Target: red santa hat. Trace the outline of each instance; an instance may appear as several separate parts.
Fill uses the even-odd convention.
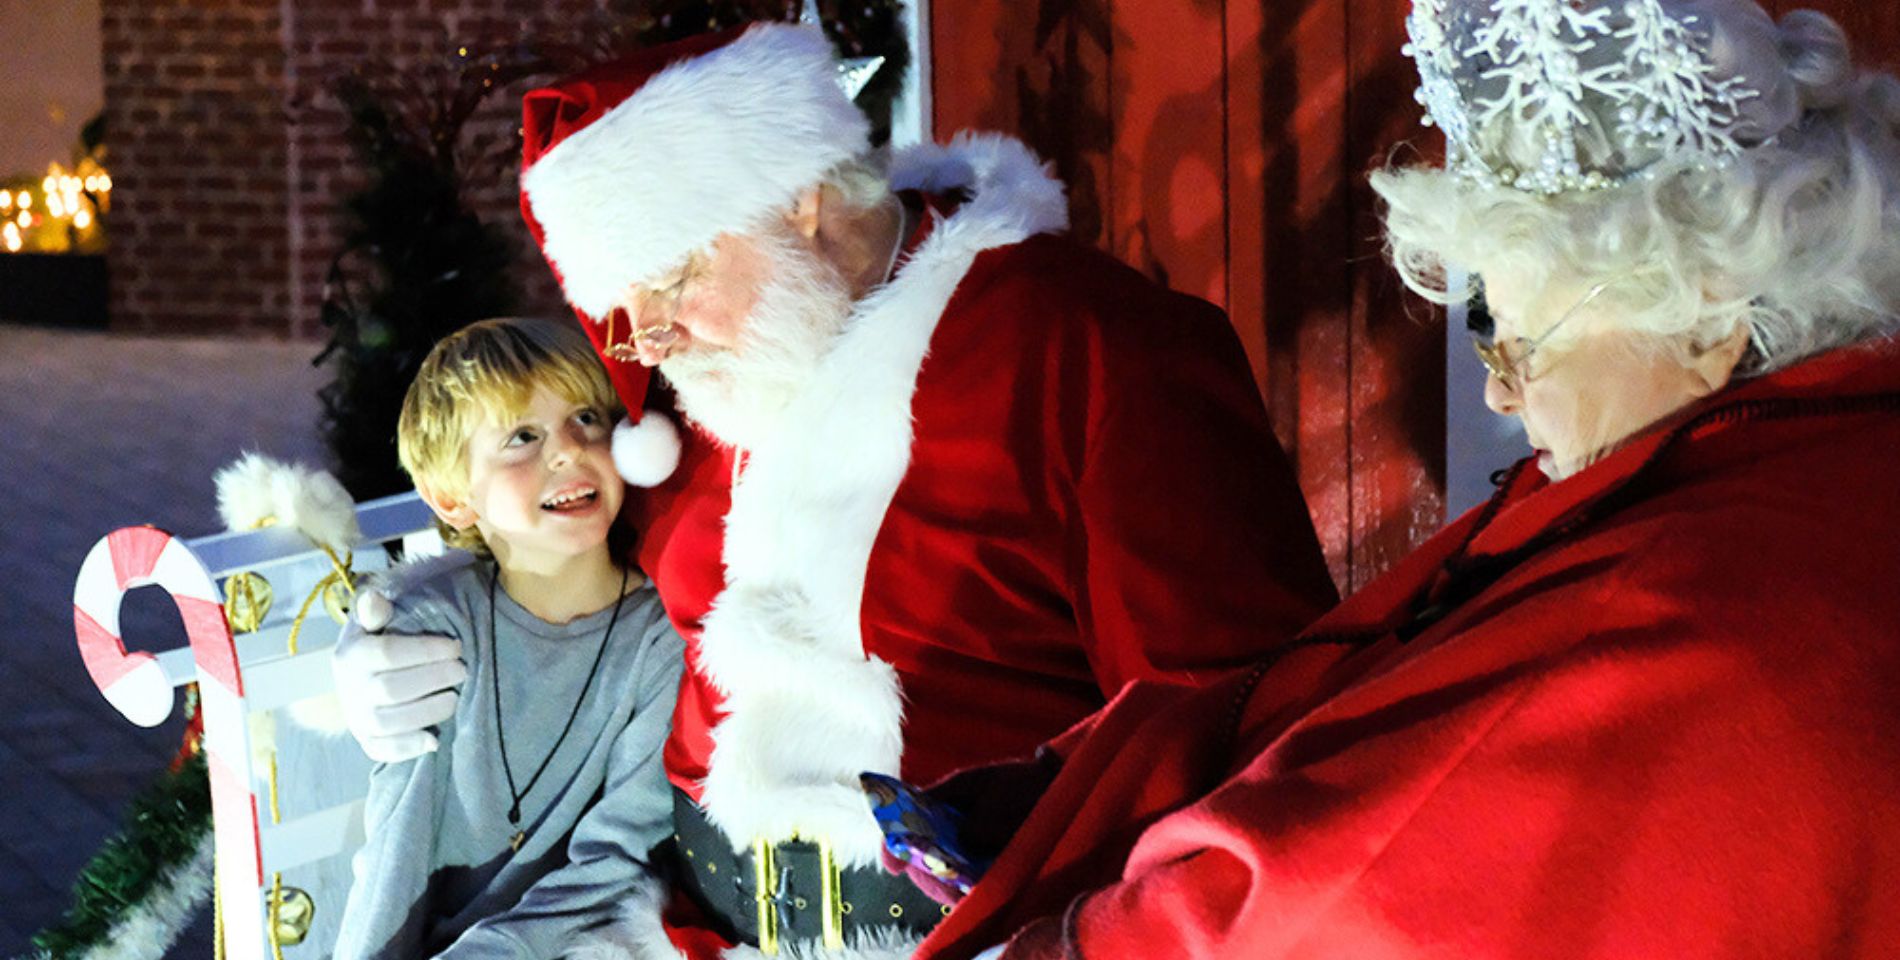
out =
[[[526,94],[524,105],[521,205],[525,220],[598,349],[629,411],[640,411],[648,380],[644,367],[608,356],[605,323],[632,286],[665,272],[724,233],[743,231],[790,204],[832,168],[869,148],[869,124],[838,84],[833,48],[817,26],[764,23],[651,48]],[[666,430],[673,438],[616,434],[615,453],[629,482],[651,485],[669,474],[678,457],[677,431]],[[636,432],[660,417],[641,417]]]

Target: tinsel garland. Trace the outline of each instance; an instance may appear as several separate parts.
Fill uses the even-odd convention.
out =
[[[210,891],[211,801],[203,752],[194,752],[135,797],[128,807],[121,832],[107,840],[75,880],[73,903],[61,920],[37,933],[32,940],[37,960],[101,960],[105,957],[161,957],[191,914],[208,899]]]

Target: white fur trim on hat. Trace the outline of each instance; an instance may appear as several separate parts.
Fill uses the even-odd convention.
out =
[[[612,453],[617,471],[627,483],[640,487],[654,487],[665,481],[676,469],[680,460],[682,443],[678,428],[668,416],[655,411],[646,411],[637,422],[625,419],[613,430]]]
[[[523,192],[544,233],[544,253],[560,273],[569,302],[589,317],[606,317],[630,287],[658,275],[724,233],[747,230],[764,215],[790,206],[800,191],[818,183],[830,169],[868,149],[869,122],[838,86],[832,45],[816,26],[758,24],[725,46],[669,66],[597,120],[561,141],[523,173]]]

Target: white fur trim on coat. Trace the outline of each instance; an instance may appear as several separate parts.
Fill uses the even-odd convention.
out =
[[[725,46],[666,67],[628,98],[552,148],[523,173],[523,192],[544,233],[544,253],[560,273],[568,301],[590,318],[605,318],[632,286],[660,274],[723,233],[744,231],[763,216],[790,206],[800,191],[818,183],[830,169],[868,149],[868,122],[837,84],[834,51],[819,27],[759,23]]]
[[[973,197],[934,231],[890,282],[861,300],[809,390],[791,401],[784,429],[750,453],[733,491],[724,545],[728,585],[705,619],[698,666],[725,695],[726,717],[713,730],[714,748],[701,800],[710,818],[740,850],[756,839],[827,838],[847,867],[876,863],[880,837],[857,782],[862,771],[898,774],[902,752],[902,693],[893,667],[865,652],[859,624],[867,564],[888,506],[908,468],[912,438],[911,399],[931,337],[952,294],[979,253],[1067,225],[1062,189],[1021,142],[988,134],[908,151],[894,159],[892,181],[897,188],[968,188]]]
[[[638,422],[624,420],[616,426],[612,436],[612,455],[618,473],[627,483],[641,487],[657,486],[671,476],[677,467],[681,456],[682,442],[677,426],[665,414],[650,410],[643,413]]]

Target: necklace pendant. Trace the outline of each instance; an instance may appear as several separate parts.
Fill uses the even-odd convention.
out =
[[[525,831],[516,831],[511,838],[510,843],[511,852],[518,852],[525,839]]]

